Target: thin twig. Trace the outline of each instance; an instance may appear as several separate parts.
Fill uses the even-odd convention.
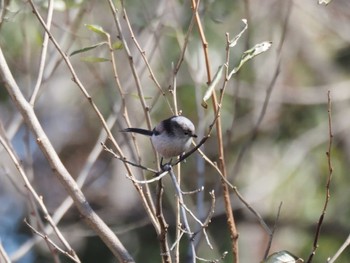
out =
[[[342,245],[333,257],[326,262],[328,263],[334,263],[336,260],[341,254],[350,244],[350,235],[348,235],[348,236]]]
[[[118,13],[118,11],[115,6],[112,0],[108,0],[113,16],[117,30],[118,30],[118,36],[120,40],[123,44],[123,49],[127,55],[133,78],[134,78],[139,98],[144,112],[148,128],[149,129],[153,129],[150,116],[150,109],[146,102],[145,97],[143,92],[143,88],[134,63],[132,53],[131,53],[127,42],[124,36],[119,18]]]
[[[130,262],[134,262],[134,260],[117,237],[108,227],[104,221],[94,212],[80,189],[62,162],[54,148],[43,129],[32,107],[25,98],[13,77],[5,58],[1,48],[0,49],[0,77],[12,100],[22,115],[25,122],[28,126],[36,139],[39,147],[47,159],[50,165],[52,170],[72,198],[84,220],[100,237],[110,249],[115,256],[121,261]],[[45,25],[45,24],[34,6],[33,2],[30,0],[29,2],[32,6],[37,16],[45,29],[50,34]],[[66,55],[60,50],[66,59],[67,59]],[[74,71],[70,63],[68,63],[73,71]],[[104,127],[107,127],[106,122]]]
[[[271,246],[275,231],[277,227],[277,225],[279,218],[281,210],[282,205],[282,201],[279,206],[277,214],[274,225],[271,232],[269,236],[269,239],[267,247],[265,251],[264,260],[266,260],[269,254],[269,253]]]
[[[181,66],[185,56],[185,52],[186,52],[189,41],[189,39],[191,35],[195,21],[196,15],[194,14],[198,11],[199,5],[199,0],[197,3],[196,10],[194,10],[193,9],[192,16],[185,38],[183,42],[183,46],[181,49],[181,53],[174,69],[174,76],[176,76]]]
[[[188,221],[185,207],[182,205],[180,207],[180,213],[182,218],[182,222],[185,228],[183,230],[188,236],[190,244],[190,250],[191,254],[187,256],[189,256],[189,262],[195,263],[196,261],[196,253],[195,249],[194,240],[193,241],[194,236],[189,225]],[[184,204],[184,202],[182,194],[180,187],[177,182],[176,177],[171,166],[170,165],[169,173],[175,188],[176,194],[180,204]]]
[[[228,226],[229,231],[232,242],[232,250],[234,257],[234,262],[239,263],[238,250],[238,233],[233,213],[231,207],[232,207],[230,197],[229,188],[226,182],[222,179],[222,186],[226,213]],[[216,126],[218,146],[219,160],[219,168],[224,178],[227,178],[227,174],[224,155],[224,147],[222,135],[222,128],[220,114],[221,105],[219,105],[217,101],[217,97],[215,92],[213,92],[211,97],[215,116],[217,116]],[[202,43],[207,74],[207,84],[209,85],[212,81],[210,64],[209,59],[208,43],[205,36],[199,15],[198,10],[200,0],[192,0],[191,3],[196,23]]]
[[[226,250],[225,253],[224,251],[219,259],[210,259],[210,260],[198,257],[196,258],[199,260],[204,262],[217,263],[224,260],[226,256],[228,253]]]
[[[161,173],[157,176],[151,179],[147,180],[138,180],[132,177],[127,174],[126,177],[131,180],[135,183],[140,184],[147,184],[152,183],[158,181],[160,181],[166,174],[167,176],[167,171],[163,171],[165,172]]]
[[[162,202],[163,198],[164,189],[161,180],[159,180],[158,187],[156,207],[156,216],[158,220],[160,227],[160,232],[158,233],[158,237],[160,242],[162,262],[167,263],[171,263],[172,261],[170,254],[169,246],[168,241],[168,225],[164,217]]]
[[[211,201],[211,206],[208,212],[208,214],[203,223],[202,222],[202,227],[203,233],[206,239],[208,245],[212,250],[213,248],[213,247],[210,242],[209,237],[206,230],[208,227],[214,214],[215,202],[216,201],[214,191],[213,189],[212,191],[208,193],[210,194],[212,202]]]
[[[270,229],[265,222],[259,213],[245,200],[238,190],[237,187],[234,187],[233,190],[242,203],[254,214],[260,224],[268,235],[271,235],[271,231]]]
[[[42,50],[40,60],[38,75],[36,84],[35,85],[33,93],[30,99],[30,103],[33,107],[34,105],[43,79],[43,75],[45,67],[49,37],[48,35],[45,31],[44,36],[44,38],[42,46]],[[54,5],[53,0],[50,0],[48,4],[48,12],[46,24],[48,29],[50,30],[52,19],[53,9]]]
[[[240,168],[244,156],[247,151],[251,146],[256,139],[259,131],[260,126],[265,116],[272,92],[275,85],[280,72],[280,61],[279,61],[271,81],[267,89],[265,99],[262,107],[260,113],[259,117],[254,127],[251,132],[250,137],[246,143],[243,146],[239,152],[238,156],[235,163],[234,170],[233,172],[234,176],[237,176],[240,170]]]
[[[128,109],[126,103],[125,93],[119,78],[119,75],[117,69],[114,49],[113,48],[113,44],[111,40],[110,34],[107,34],[109,49],[114,76],[115,81],[121,98],[122,106],[122,110],[123,114],[122,115],[126,122],[128,127],[131,127],[131,123],[129,118]],[[155,206],[153,201],[151,197],[151,192],[147,184],[146,187],[141,189],[144,193],[143,195],[140,193],[146,209],[152,221],[155,228],[159,230],[159,225],[157,225],[155,218]],[[136,141],[136,136],[132,135],[134,146],[136,150],[136,154],[138,157],[140,164],[142,160],[140,153],[140,150]],[[125,8],[122,9],[126,16]],[[145,176],[143,172],[144,178]]]
[[[63,42],[67,42],[65,46],[70,47],[73,43],[73,36],[77,36],[76,32],[81,24],[82,18],[83,20],[84,15],[87,11],[86,2],[83,2],[80,7],[75,14],[74,19],[71,20],[68,26],[65,31],[67,33],[62,35],[61,39],[62,39],[61,43]],[[50,54],[50,58],[51,59],[47,60],[42,81],[43,84],[49,80],[49,79],[55,72],[62,61],[59,53],[54,52],[53,54]],[[17,112],[12,119],[10,124],[8,126],[7,131],[7,135],[10,140],[14,137],[17,132],[23,121],[21,114]],[[33,94],[35,90],[34,88],[32,95],[31,93],[31,99],[34,95]],[[41,94],[39,93],[37,97]]]
[[[113,146],[117,148],[120,153],[120,149],[107,125],[105,120],[102,114],[99,110],[97,106],[92,99],[90,95],[78,77],[71,63],[69,58],[66,54],[61,48],[54,36],[53,36],[43,20],[32,0],[29,0],[29,4],[30,4],[32,8],[34,13],[44,29],[49,36],[49,38],[52,42],[56,48],[57,50],[61,55],[72,76],[72,80],[74,81],[85,97],[87,99],[100,120],[108,135],[110,140],[113,142]]]
[[[29,223],[25,217],[24,222],[33,232],[39,236],[44,240],[48,242],[58,251],[64,255],[68,257],[74,261],[75,262],[81,262],[78,260],[74,257],[68,252],[62,249],[56,244],[46,235],[44,235],[38,231],[31,225]]]
[[[213,248],[210,242],[206,229],[208,226],[214,213],[215,202],[215,198],[214,191],[210,192],[212,199],[211,206],[208,213],[207,217],[203,224],[185,204],[183,198],[181,189],[178,183],[171,167],[170,168],[169,173],[174,184],[177,196],[179,200],[180,208],[180,212],[181,216],[185,229],[181,228],[181,232],[185,233],[189,236],[190,247],[189,251],[192,253],[188,254],[190,262],[195,262],[196,255],[195,248],[194,237],[195,239],[196,233],[191,232],[186,213],[186,212],[200,225],[206,239],[208,245],[212,250]],[[178,246],[182,234],[180,233],[176,242]]]
[[[78,186],[82,188],[91,170],[102,150],[103,150],[100,144],[101,141],[105,141],[107,138],[107,136],[103,129],[102,129],[97,139],[94,147],[91,151],[85,162],[84,166],[77,177],[76,181]],[[21,246],[15,253],[11,254],[11,260],[16,261],[24,255],[38,242],[42,240],[39,236],[35,236],[31,239],[29,239],[21,245]],[[71,197],[67,197],[54,212],[52,215],[52,218],[55,224],[57,225],[63,217],[64,215],[72,205],[73,201]],[[112,113],[110,117],[107,120],[107,126],[111,129],[114,124],[116,120],[116,114]],[[45,233],[49,234],[53,231],[50,226],[46,226],[44,230]]]
[[[281,51],[286,38],[287,33],[288,29],[288,24],[291,11],[292,3],[291,1],[288,1],[287,6],[286,16],[284,18],[283,27],[283,31],[281,37],[279,41],[277,50],[278,54],[278,58],[277,65],[269,85],[266,90],[266,94],[264,100],[258,119],[254,127],[251,132],[250,137],[240,150],[234,166],[234,170],[233,173],[235,177],[239,173],[243,158],[246,152],[251,146],[257,137],[259,128],[264,118],[270,101],[271,95],[276,83],[278,77],[280,72],[281,55]],[[250,16],[249,7],[249,1],[245,1],[246,11],[247,15]],[[250,21],[250,19],[247,20]],[[248,38],[247,41],[248,43]],[[228,64],[228,59],[227,62]]]
[[[182,191],[182,194],[185,195],[190,195],[198,193],[203,191],[204,190],[204,186],[201,186],[203,187],[190,191]]]
[[[102,114],[96,105],[78,77],[67,55],[63,52],[58,43],[46,26],[42,18],[38,12],[32,0],[29,1],[29,2],[33,10],[39,21],[49,36],[52,42],[62,57],[72,75],[72,79],[77,85],[89,102],[101,123],[107,133],[109,138],[120,155],[122,153],[120,148],[110,130],[107,125],[105,120]],[[110,247],[117,257],[125,256],[124,260],[133,260],[126,250],[122,245],[115,235],[106,236],[99,227],[103,227],[105,230],[110,231],[106,227],[103,221],[101,220],[102,225],[95,228],[95,231],[98,230],[101,238],[106,242],[111,242],[106,245],[112,245],[112,239],[108,240],[109,237],[114,237],[113,243],[117,246]],[[153,211],[149,206],[147,201],[143,203],[152,220],[153,225],[154,224],[156,231],[159,231],[159,227],[154,218]],[[142,200],[146,200],[143,191],[137,186],[135,186],[137,190],[141,196]],[[129,166],[125,163],[124,163],[128,173],[132,174]],[[112,2],[110,0],[111,7],[114,12],[116,18],[116,11]],[[87,221],[92,224],[90,225],[95,227],[94,223],[88,220]],[[65,168],[60,172],[68,172]],[[92,218],[98,215],[93,213]],[[126,47],[124,44],[124,50]],[[98,222],[100,219],[98,216]],[[73,191],[72,194],[76,192]],[[86,204],[88,204],[86,201],[85,199]],[[79,208],[83,208],[82,206]]]
[[[2,136],[0,136],[0,143],[6,151],[17,169],[21,176],[27,189],[34,198],[39,205],[42,212],[43,212],[44,216],[51,226],[59,239],[65,247],[68,250],[72,257],[74,257],[77,262],[81,262],[80,261],[77,255],[56,225],[52,219],[43,201],[43,200],[37,193],[31,184],[25,173],[25,172],[17,158],[14,151],[10,145],[8,144],[6,139]]]
[[[121,150],[119,146],[115,140],[102,114],[92,99],[92,98],[78,77],[75,71],[69,58],[66,54],[61,48],[54,36],[53,36],[43,20],[32,0],[29,0],[29,4],[30,4],[32,8],[34,13],[44,29],[49,36],[49,38],[52,42],[62,57],[72,76],[72,79],[76,84],[85,97],[88,101],[92,107],[97,116],[108,135],[109,139],[112,141],[113,145],[117,149],[120,154]],[[128,166],[125,167],[128,169]]]
[[[174,73],[173,76],[173,81],[172,88],[169,89],[169,90],[173,97],[174,110],[176,115],[180,114],[179,113],[178,111],[177,96],[177,81],[175,72],[174,68],[174,64],[172,62],[172,68]]]
[[[174,250],[175,247],[178,247],[178,245],[182,237],[185,233],[184,231],[180,231],[180,233],[177,237],[175,241],[171,247],[169,248],[172,250]]]
[[[28,204],[30,211],[29,213],[32,224],[36,224],[37,226],[44,235],[49,236],[48,231],[46,231],[45,224],[40,214],[40,209],[36,202],[34,197],[31,195],[29,195],[29,204]],[[46,242],[49,251],[52,256],[52,259],[54,263],[61,263],[59,256],[56,252],[54,247],[48,242],[49,241],[44,239],[44,242]],[[50,231],[51,233],[55,230],[51,227],[49,229],[53,231]],[[39,241],[42,241],[41,237]]]
[[[166,96],[165,97],[165,93],[161,87],[150,65],[146,56],[146,52],[142,49],[136,38],[131,26],[126,10],[124,0],[121,0],[122,7],[123,11],[123,15],[126,22],[132,39],[135,45],[139,51],[150,74],[151,78],[154,82],[159,91],[166,101],[169,107],[171,108],[171,106]]]
[[[123,33],[122,28],[118,14],[118,11],[115,6],[112,0],[108,0],[109,5],[111,10],[113,14],[114,21],[118,32],[118,36],[120,40],[123,44],[123,49],[127,55],[132,74],[135,81],[136,87],[138,94],[139,99],[143,109],[147,126],[149,130],[153,129],[153,128],[150,116],[150,107],[147,105],[143,91],[143,87],[135,66],[133,59],[132,53],[131,53],[127,42],[125,38]],[[156,156],[157,159],[157,163],[159,163],[159,159],[157,154]],[[154,153],[156,153],[154,146],[152,145]]]
[[[179,199],[179,201],[180,207],[189,213],[194,220],[201,226],[201,230],[202,230],[206,238],[208,246],[212,249],[214,249],[213,248],[209,240],[209,238],[206,232],[206,228],[208,227],[212,217],[214,213],[215,201],[215,196],[214,191],[211,191],[210,194],[212,198],[211,206],[210,208],[207,216],[203,223],[194,214],[183,202],[183,198]],[[159,191],[162,189],[161,180],[169,171],[170,170],[165,170],[167,171],[164,171],[156,177],[149,180],[137,180],[127,175],[126,174],[127,178],[138,184],[148,184],[153,182],[158,181],[161,186]],[[203,189],[204,188],[195,190],[197,191],[187,192],[183,192],[179,186],[178,182],[176,180],[176,190],[181,192],[182,195],[187,194],[192,194],[199,191],[202,191]],[[157,212],[157,218],[162,215]],[[170,164],[167,168],[172,169]],[[179,234],[177,240],[179,240],[179,236],[183,236]],[[174,243],[174,245],[178,244],[178,241]],[[164,233],[160,235],[160,236],[164,236]],[[158,192],[158,196],[160,195]],[[158,212],[159,208],[157,208]],[[190,232],[187,233],[190,234]]]
[[[0,240],[0,261],[6,263],[11,263],[11,261],[5,250],[2,245],[2,243]]]
[[[105,143],[101,142],[101,145],[106,152],[108,152],[113,155],[113,157],[119,160],[120,160],[125,163],[133,166],[136,167],[140,168],[140,169],[148,171],[153,173],[156,174],[159,172],[155,170],[147,167],[140,164],[135,163],[128,160],[124,157],[118,155],[111,149],[106,146]]]
[[[333,174],[333,169],[332,165],[331,154],[333,139],[332,122],[331,101],[330,91],[329,90],[327,94],[328,104],[328,126],[329,140],[327,152],[326,152],[328,168],[328,175],[325,192],[325,200],[323,209],[318,221],[313,244],[313,248],[311,253],[307,261],[307,263],[311,263],[318,247],[318,240],[320,235],[321,229],[328,205],[330,198],[330,187],[331,181]]]

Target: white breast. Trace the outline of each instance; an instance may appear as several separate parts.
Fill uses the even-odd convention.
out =
[[[175,136],[171,137],[167,136],[163,134],[158,134],[160,135],[152,135],[151,140],[156,150],[162,157],[167,158],[178,156],[187,151],[190,147],[192,138],[190,137],[184,137],[180,138]]]

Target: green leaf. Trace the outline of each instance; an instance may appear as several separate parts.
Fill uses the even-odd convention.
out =
[[[140,98],[139,94],[135,93],[130,93],[131,96],[138,99]],[[143,99],[148,100],[153,99],[153,97],[151,96],[143,96]]]
[[[71,56],[81,53],[86,52],[90,50],[94,49],[102,45],[107,44],[107,42],[101,42],[96,44],[95,44],[91,46],[85,47],[83,48],[72,52],[70,55]]]
[[[91,31],[105,36],[109,34],[105,31],[104,30],[101,26],[97,25],[89,24],[85,24],[85,27]]]
[[[209,85],[201,103],[202,107],[207,108],[207,104],[206,102],[211,96],[217,84],[221,78],[222,76],[222,74],[225,64],[220,66],[219,67],[212,81]]]
[[[99,57],[83,57],[82,56],[81,61],[92,63],[97,63],[111,61],[107,58]]]
[[[112,49],[115,50],[123,49],[123,45],[122,41],[117,41],[112,44]]]
[[[273,42],[267,41],[255,45],[254,47],[244,52],[242,56],[241,60],[238,66],[233,69],[228,76],[228,80],[229,79],[231,78],[233,74],[237,73],[240,69],[245,63],[261,53],[265,52],[271,47],[272,43]]]

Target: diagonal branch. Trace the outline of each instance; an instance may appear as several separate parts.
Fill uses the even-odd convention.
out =
[[[38,145],[50,164],[52,170],[73,200],[84,220],[100,237],[118,259],[124,262],[134,262],[133,258],[125,248],[118,238],[98,215],[94,212],[80,189],[60,159],[43,129],[31,105],[25,98],[13,77],[3,54],[2,49],[0,49],[0,78],[16,106],[21,113],[25,122],[28,126],[35,137]]]

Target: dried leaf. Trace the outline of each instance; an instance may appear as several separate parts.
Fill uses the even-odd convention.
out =
[[[230,41],[229,47],[233,47],[236,46],[237,43],[240,38],[245,31],[247,30],[248,26],[247,21],[246,19],[242,19],[242,21],[245,25],[245,26],[239,34],[237,35],[231,40]]]
[[[217,84],[221,78],[222,76],[223,69],[225,65],[220,65],[212,81],[208,87],[206,92],[203,98],[202,103],[201,102],[202,107],[207,108],[207,104],[206,102],[211,96]]]
[[[230,73],[228,77],[229,80],[231,78],[233,74],[237,73],[240,69],[245,63],[261,53],[265,52],[271,47],[272,43],[273,42],[264,42],[257,44],[252,48],[244,52],[242,56],[241,60],[238,66],[233,69]]]

